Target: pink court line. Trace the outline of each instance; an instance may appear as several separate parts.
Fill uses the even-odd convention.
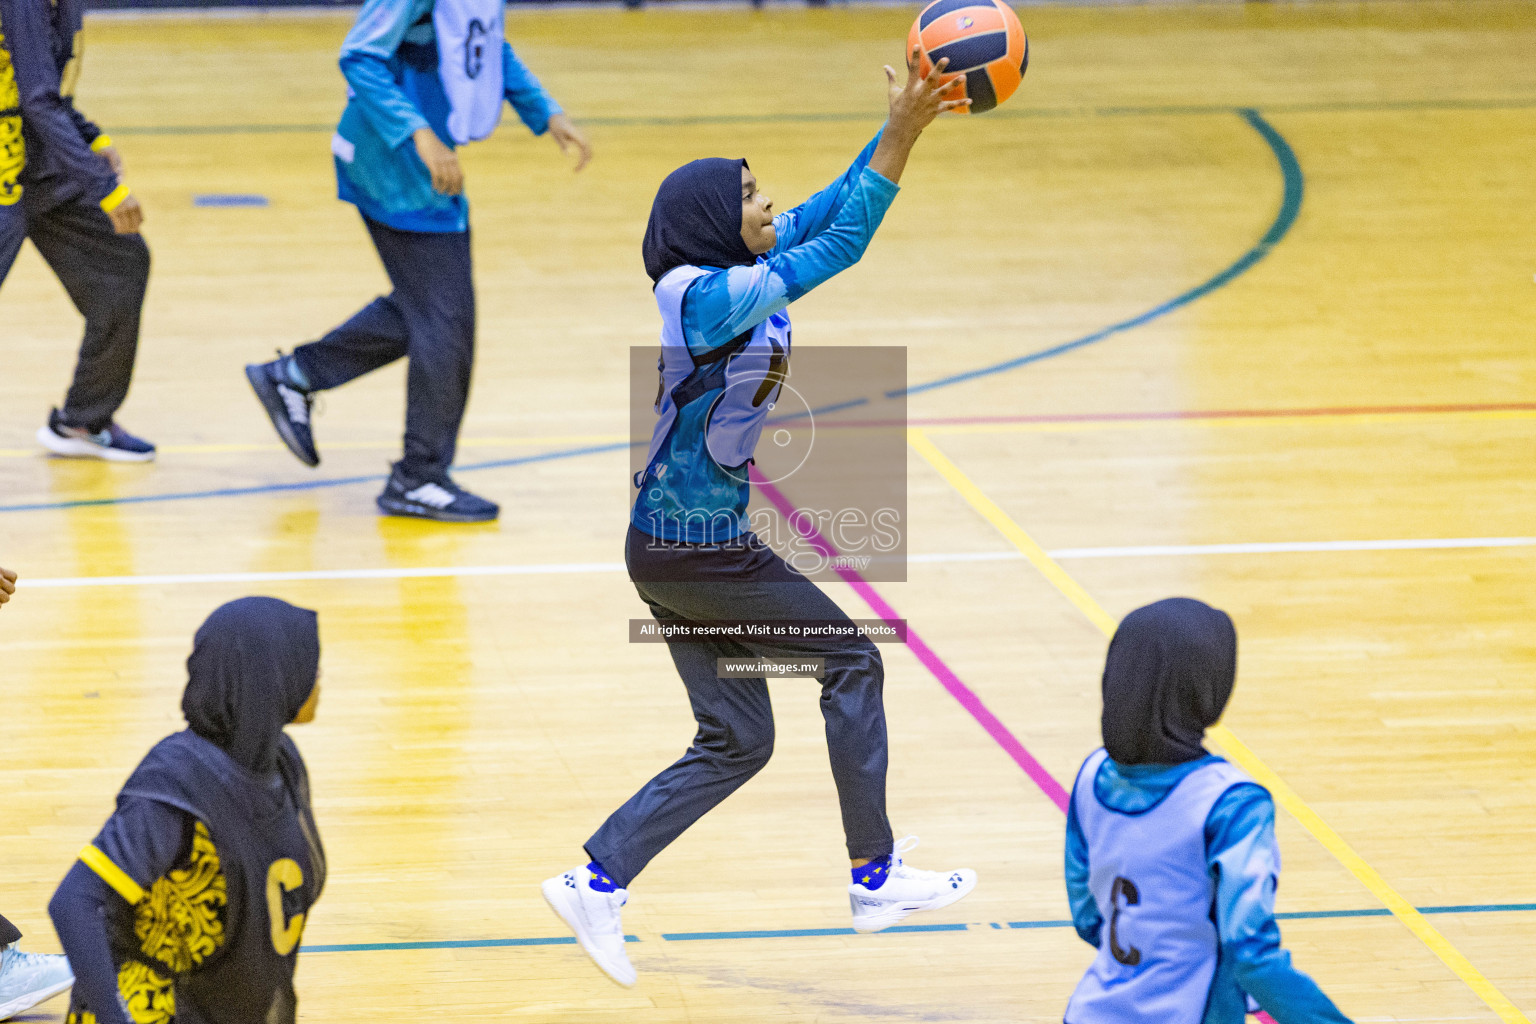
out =
[[[1182,420],[1335,417],[1386,415],[1422,415],[1536,411],[1536,403],[1511,403],[1322,407],[1298,408],[1152,411],[1137,412],[1073,413],[1005,416],[945,417],[916,417],[905,420],[889,419],[838,419],[825,425],[843,427],[996,425],[1013,423],[1026,424],[1178,421]]]
[[[1007,753],[1044,794],[1065,814],[1068,808],[1069,794],[984,703],[920,637],[908,623],[906,632],[908,648],[940,683]],[[797,508],[775,485],[768,481],[752,466],[749,470],[752,482],[798,533],[812,544],[823,556],[833,559],[839,554],[808,517],[795,515]],[[834,569],[885,622],[896,624],[900,619],[899,614],[858,572],[834,563]],[[1266,1013],[1260,1011],[1253,1016],[1262,1024],[1278,1024]]]
[[[921,638],[908,624],[906,632],[908,648],[924,666],[1015,762],[1044,794],[1065,814],[1070,797],[1065,789],[1025,747],[1009,729]],[[761,476],[754,465],[749,471],[752,481],[801,536],[808,540],[824,557],[837,558],[838,552],[807,517],[796,515],[797,509],[778,488]],[[899,613],[856,571],[836,564],[835,570],[884,621],[895,624],[900,620]]]

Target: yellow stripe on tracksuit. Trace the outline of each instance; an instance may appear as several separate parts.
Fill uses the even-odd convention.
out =
[[[129,903],[136,904],[143,899],[146,893],[131,877],[94,845],[86,845],[79,854],[79,860],[92,870]]]
[[[25,165],[25,147],[19,110],[20,98],[12,63],[6,44],[3,25],[0,25],[0,111],[12,111],[0,116],[0,206],[11,206],[19,202],[22,192],[19,177]]]
[[[1229,758],[1272,793],[1273,797],[1430,950],[1483,1000],[1507,1024],[1532,1024],[1525,1015],[1336,832],[1313,809],[1228,728],[1217,724],[1208,732]],[[1118,622],[993,501],[932,443],[920,428],[908,428],[908,443],[1067,598],[1071,603],[1107,635],[1112,637]]]

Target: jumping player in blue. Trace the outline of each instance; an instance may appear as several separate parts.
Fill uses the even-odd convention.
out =
[[[67,1024],[125,1024],[153,1020],[186,1024],[295,1024],[297,1009],[293,979],[304,923],[325,882],[325,860],[313,817],[306,768],[284,726],[313,721],[319,696],[319,640],[316,614],[272,598],[247,597],[216,608],[196,634],[182,706],[189,727],[154,746],[123,785],[113,814],[63,879],[49,909],[76,978]]]
[[[579,171],[592,156],[586,138],[515,55],[504,37],[504,0],[366,0],[342,48],[340,64],[350,95],[332,144],[340,198],[357,206],[393,288],[321,338],[273,361],[246,367],[247,378],[285,445],[309,467],[320,463],[311,424],[312,396],[406,357],[409,362],[404,450],[376,504],[384,513],[453,522],[495,520],[499,506],[457,486],[449,474],[470,389],[475,340],[475,305],[468,210],[463,173],[454,148],[491,135],[507,102],[534,135],[549,134],[564,151],[575,152]]]
[[[1109,649],[1103,679],[1102,748],[1088,757],[1077,777],[1069,807],[1065,861],[1067,889],[1076,931],[1099,953],[1069,1001],[1064,1024],[1242,1024],[1248,1011],[1261,1008],[1281,1024],[1351,1024],[1310,978],[1292,966],[1273,913],[1280,866],[1271,794],[1234,766],[1203,749],[1204,731],[1218,721],[1231,695],[1236,671],[1236,633],[1228,615],[1196,600],[1175,597],[1138,609],[1121,621]]]
[[[704,622],[737,619],[849,622],[832,601],[747,529],[744,516],[750,495],[745,473],[791,352],[787,305],[859,261],[893,199],[911,148],[936,115],[968,100],[945,100],[941,66],[925,78],[917,73],[914,50],[904,86],[888,67],[890,119],[842,177],[801,206],[778,216],[744,160],[699,159],[671,173],[658,190],[642,250],[662,318],[659,415],[626,543],[626,563],[637,591],[659,622]],[[543,882],[543,895],[601,969],[620,985],[635,983],[620,920],[629,885],[652,858],[767,764],[775,728],[765,679],[718,679],[717,657],[823,658],[821,705],[852,871],[848,892],[855,930],[879,932],[914,912],[947,906],[971,892],[977,876],[967,868],[943,873],[916,870],[903,862],[885,811],[887,752],[881,656],[869,641],[668,642],[699,726],[692,747],[611,815],[584,847],[590,862]]]

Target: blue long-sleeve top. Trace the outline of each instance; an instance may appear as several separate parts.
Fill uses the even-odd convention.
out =
[[[899,188],[867,165],[882,135],[878,132],[840,177],[800,205],[773,218],[777,243],[753,266],[712,271],[692,282],[683,301],[683,327],[690,350],[697,356],[725,344],[860,260]]]
[[[1310,977],[1293,967],[1289,953],[1283,947],[1273,908],[1280,864],[1273,801],[1268,791],[1255,783],[1232,787],[1216,801],[1204,825],[1204,844],[1207,867],[1216,886],[1214,917],[1220,942],[1218,964],[1203,1024],[1241,1024],[1246,1014],[1246,992],[1280,1024],[1351,1024]],[[1185,776],[1216,759],[1208,757],[1178,765],[1121,765],[1110,759],[1094,783],[1096,796],[1108,807],[1126,813],[1138,813],[1159,803]],[[1081,939],[1098,948],[1104,922],[1089,887],[1089,850],[1073,803],[1069,806],[1065,859],[1066,884],[1074,925]]]
[[[446,146],[455,146],[447,127],[450,105],[438,72],[438,54],[432,18],[434,0],[366,0],[341,49],[340,67],[349,87],[349,99],[333,142],[340,199],[356,204],[366,217],[402,231],[459,232],[468,229],[468,204],[464,196],[446,196],[432,190],[430,173],[415,152],[412,137],[417,130],[429,126]],[[560,108],[504,40],[501,53],[506,100],[533,134],[542,135]]]
[[[899,190],[898,186],[867,165],[880,138],[878,133],[841,176],[802,204],[774,217],[776,244],[751,267],[708,268],[688,286],[682,304],[683,335],[691,352],[698,357],[729,343],[818,286],[859,261]],[[631,523],[646,533],[688,543],[717,543],[736,533],[722,533],[716,524],[730,520],[740,529],[750,497],[750,485],[716,464],[709,452],[707,402],[679,410],[677,421],[647,472],[651,483],[640,491],[631,514]]]
[[[74,106],[72,95],[77,66],[77,39],[81,30],[84,0],[0,0],[0,29],[10,56],[25,147],[25,164],[17,178],[28,194],[27,203],[35,208],[47,208],[67,201],[82,200],[95,203],[128,194],[121,190],[107,161],[91,147],[100,140],[105,141],[99,128],[83,116]]]

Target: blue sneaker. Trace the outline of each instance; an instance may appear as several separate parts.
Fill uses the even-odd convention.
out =
[[[53,409],[47,424],[39,429],[36,436],[41,445],[55,455],[77,458],[90,458],[122,462],[148,462],[155,458],[156,450],[154,445],[129,433],[114,422],[103,429],[95,431],[65,423],[58,409]]]
[[[279,355],[278,359],[262,364],[246,365],[245,372],[249,383],[268,415],[281,440],[300,461],[311,467],[319,465],[320,457],[314,443],[311,423],[312,393],[295,387],[287,375],[287,361],[293,357]]]
[[[435,480],[415,479],[406,475],[396,462],[384,491],[376,500],[378,507],[386,514],[461,523],[494,521],[499,515],[499,506],[462,489],[445,475]]]
[[[73,985],[74,977],[67,959],[63,954],[37,954],[20,951],[14,943],[0,948],[0,1021],[6,1020],[68,989]]]

